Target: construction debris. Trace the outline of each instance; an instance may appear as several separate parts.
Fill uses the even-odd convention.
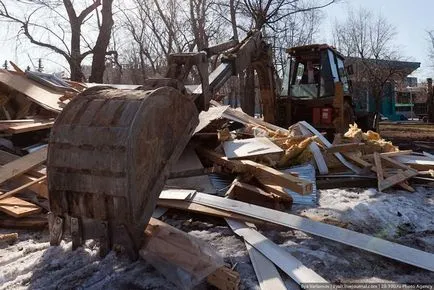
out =
[[[162,171],[166,172],[172,164],[164,190],[160,193],[157,185],[146,198],[154,199],[157,205],[166,208],[153,215],[164,220],[166,211],[178,210],[226,220],[235,235],[241,237],[251,260],[261,289],[286,289],[282,277],[289,276],[297,283],[327,283],[326,279],[305,265],[255,228],[271,225],[286,227],[322,237],[428,270],[434,271],[434,256],[430,253],[344,228],[337,220],[335,226],[328,224],[327,219],[304,218],[287,212],[295,205],[315,206],[318,201],[318,188],[376,187],[379,192],[390,192],[393,187],[413,193],[412,181],[433,182],[434,159],[431,154],[402,150],[373,131],[364,132],[354,123],[345,134],[337,134],[332,142],[307,122],[299,122],[286,129],[250,116],[240,110],[220,105],[212,101],[213,107],[199,115],[199,125],[193,121],[194,107],[181,101],[176,107],[185,106],[191,113],[183,111],[184,126],[179,120],[173,122],[173,130],[167,134],[180,133],[164,156],[148,156],[147,164],[140,165],[142,171],[134,173],[142,187],[133,190],[123,183],[125,193],[134,196],[149,183],[163,184],[163,179],[155,180]],[[243,276],[233,267],[226,267],[218,253],[208,244],[162,221],[151,218],[143,235],[143,229],[149,217],[141,199],[136,198],[134,204],[126,204],[122,196],[115,196],[120,176],[128,176],[135,165],[113,162],[123,151],[110,141],[117,140],[127,143],[129,131],[106,131],[102,126],[120,119],[111,119],[120,105],[102,110],[95,96],[100,89],[94,88],[87,93],[96,94],[88,98],[86,106],[108,117],[95,120],[90,113],[77,119],[75,115],[85,104],[81,101],[62,121],[55,123],[55,119],[67,103],[74,105],[74,97],[87,86],[60,82],[42,75],[0,70],[0,174],[0,227],[36,230],[47,227],[47,213],[51,212],[50,218],[51,242],[58,245],[65,230],[71,232],[73,249],[79,246],[89,237],[98,238],[105,233],[100,226],[90,227],[69,216],[85,207],[90,215],[108,215],[119,222],[125,207],[134,208],[136,228],[127,235],[119,229],[105,229],[114,240],[101,243],[101,250],[107,252],[113,244],[131,245],[131,249],[123,249],[130,253],[140,247],[140,255],[179,288],[188,289],[200,283],[207,283],[219,289],[239,289]],[[87,127],[86,144],[65,144],[63,137],[67,134],[78,134],[77,143],[81,132],[75,130],[75,125],[92,122],[94,128]],[[84,168],[95,173],[94,179],[80,179],[77,173],[85,163],[90,166]],[[159,124],[145,124],[149,129],[146,134],[161,135]],[[0,234],[0,241],[12,242],[18,240],[18,234]],[[61,148],[55,152],[47,149],[48,135],[54,123],[51,145]],[[86,160],[76,158],[77,150],[89,151]],[[210,181],[211,176],[220,179],[222,186],[218,189]],[[101,164],[93,155],[106,153],[105,164]],[[65,174],[76,174],[75,184],[69,184]],[[70,218],[71,222],[59,226],[56,222],[61,217]],[[139,91],[130,91],[128,96],[136,95],[139,100],[144,98]],[[49,158],[48,176],[51,192],[47,188],[47,151]],[[72,191],[67,200],[61,197],[64,190]],[[146,142],[159,138],[145,137],[136,140]],[[160,148],[168,145],[157,142],[151,146]],[[103,151],[114,148],[120,152],[112,154]],[[111,92],[113,98],[123,99],[117,95],[124,93]],[[117,136],[122,133],[123,138],[111,138],[112,134]],[[101,199],[101,192],[111,193]],[[101,129],[100,138],[95,138],[96,134]],[[111,172],[119,167],[124,171]],[[191,140],[187,132],[194,132]],[[68,164],[78,167],[66,169]],[[143,128],[143,123],[138,123],[137,128]],[[134,148],[140,150],[143,142]],[[282,270],[282,275],[277,271],[276,266]],[[160,162],[149,161],[154,158]]]

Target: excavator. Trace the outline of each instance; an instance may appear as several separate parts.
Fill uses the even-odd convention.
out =
[[[288,74],[281,94],[278,93],[270,46],[264,41],[259,31],[251,31],[242,42],[230,41],[197,53],[182,53],[170,55],[168,59],[169,66],[166,78],[148,79],[140,88],[133,90],[120,90],[109,86],[93,87],[83,92],[69,102],[55,121],[49,140],[47,162],[48,185],[50,196],[49,228],[51,245],[58,245],[66,234],[71,235],[73,249],[79,247],[87,239],[99,239],[101,256],[105,255],[116,246],[121,246],[133,260],[137,258],[139,249],[144,242],[144,230],[152,214],[171,168],[186,147],[198,123],[198,112],[208,109],[213,96],[231,76],[237,75],[249,66],[253,66],[258,77],[263,109],[264,121],[286,126],[300,118],[330,127],[335,123],[352,121],[351,114],[344,113],[351,103],[343,72],[343,58],[331,47],[306,47],[290,50],[290,62]],[[187,90],[185,84],[194,66],[202,84]],[[208,73],[209,56],[222,54],[221,63],[212,73]],[[311,57],[315,48],[319,52],[320,58]],[[337,113],[336,117],[324,116]],[[307,106],[313,110],[302,110]]]

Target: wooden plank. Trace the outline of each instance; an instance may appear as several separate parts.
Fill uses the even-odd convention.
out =
[[[0,168],[0,184],[12,178],[20,175],[45,162],[47,155],[47,147],[39,150],[13,161],[6,164]]]
[[[321,140],[322,143],[328,148],[332,147],[332,144],[318,131],[308,123],[304,121],[299,122],[300,125],[305,127]],[[361,169],[356,166],[355,166],[346,160],[345,159],[340,153],[336,152],[334,154],[339,161],[345,166],[351,170],[356,173],[360,173]]]
[[[381,185],[383,180],[384,180],[382,164],[381,165],[381,160],[380,156],[376,151],[373,156],[374,156],[375,168],[377,176],[377,181],[378,189],[381,193]]]
[[[391,166],[404,170],[411,170],[411,167],[402,163],[391,158],[386,156],[382,156],[380,155],[382,160],[384,161]],[[415,169],[414,171],[416,171]]]
[[[247,171],[256,177],[262,182],[266,184],[272,184],[284,187],[301,194],[308,194],[312,193],[313,187],[311,182],[277,170],[273,168],[248,160],[240,160],[242,164],[247,166]]]
[[[200,204],[251,217],[298,230],[325,238],[355,247],[415,266],[432,271],[434,271],[434,254],[429,253],[374,237],[334,226],[314,221],[294,215],[242,202],[209,195],[196,192],[194,194],[186,192],[174,195],[173,193],[163,191],[160,196],[160,199],[181,199]]]
[[[46,109],[55,112],[60,112],[62,108],[67,102],[62,103],[58,99],[63,96],[63,93],[57,92],[34,81],[27,78],[26,76],[4,70],[0,70],[0,84],[15,90],[23,94],[34,102],[40,105]]]
[[[237,220],[249,222],[257,224],[264,224],[264,221],[263,221],[246,216],[218,209],[211,207],[189,202],[190,201],[178,200],[171,200],[161,199],[157,202],[158,206],[172,208],[189,211],[201,214],[209,215],[218,217],[227,218],[231,218]]]
[[[322,174],[328,174],[328,168],[324,158],[319,147],[314,141],[309,144],[309,148],[313,155],[315,161],[317,165],[318,171]],[[300,130],[304,137],[305,136],[309,136],[311,135],[307,129],[303,126],[299,126]]]
[[[299,284],[306,283],[327,283],[329,282],[313,271],[305,266],[288,252],[271,241],[255,230],[242,223],[233,220],[227,219],[227,223],[236,234],[244,239],[248,243],[255,248],[275,264],[283,271],[290,276],[293,280]]]
[[[376,167],[375,167],[370,163],[364,160],[353,154],[349,153],[343,153],[347,158],[354,162],[355,162],[364,167],[370,168],[373,172],[377,172]],[[413,192],[415,191],[412,187],[407,184],[402,182],[402,183],[397,184],[401,187],[406,190]],[[388,173],[383,171],[383,175],[386,177],[390,177],[391,175]]]
[[[417,170],[425,170],[434,169],[434,160],[433,160],[429,157],[424,156],[408,155],[403,155],[401,156],[394,156],[393,159],[398,161],[411,167]]]
[[[269,138],[263,137],[257,137],[255,138],[243,139],[223,142],[223,147],[225,154],[228,159],[234,159],[249,158],[259,156],[266,156],[270,155],[275,156],[275,155],[280,156],[284,150],[278,146],[273,143]]]
[[[286,290],[287,288],[282,280],[280,275],[275,266],[271,261],[247,242],[245,240],[245,244],[257,278],[261,290]]]
[[[52,127],[54,123],[53,121],[49,122],[39,122],[31,124],[14,125],[9,127],[5,130],[7,132],[5,133],[15,134],[28,132],[40,130],[50,128]]]
[[[175,267],[179,267],[183,271],[190,272],[194,277],[199,272],[206,276],[212,273],[217,267],[221,266],[219,259],[214,257],[219,257],[217,253],[210,247],[199,239],[157,219],[151,218],[145,232],[148,238],[146,243],[140,251],[140,254],[146,261],[149,254],[171,264]],[[152,265],[151,261],[155,259],[149,259]]]
[[[17,218],[19,217],[23,217],[38,213],[41,211],[41,208],[33,204],[18,198],[14,197],[9,197],[0,201],[0,211]]]
[[[1,228],[5,228],[24,229],[37,230],[45,228],[48,224],[48,219],[47,221],[46,215],[42,216],[38,215],[34,216],[34,215],[30,217],[10,218],[6,216],[0,216],[0,226]]]
[[[220,290],[237,290],[239,289],[240,279],[240,274],[237,272],[225,266],[218,269],[214,272],[211,274],[207,276],[207,282],[213,286]]]
[[[290,209],[292,205],[292,199],[290,195],[286,194],[281,196],[263,191],[263,190],[255,186],[235,180],[227,192],[226,195],[230,198],[237,200],[248,202],[254,204],[276,209]]]
[[[229,160],[225,157],[213,151],[202,148],[198,148],[198,153],[216,164],[223,166],[237,173],[244,173],[248,172],[267,184],[275,184],[292,190],[301,194],[308,194],[312,192],[312,182],[281,172],[273,168],[248,160]]]
[[[387,152],[379,153],[381,156],[392,157],[400,156],[405,155],[410,155],[414,152],[411,150],[401,150],[399,151],[391,152]],[[371,159],[373,158],[373,154],[366,154],[368,155],[364,155],[363,158],[367,159]]]
[[[361,150],[366,145],[363,143],[348,143],[344,144],[339,144],[333,145],[325,150],[329,153],[342,152],[348,152]]]
[[[31,186],[46,180],[46,176],[45,176],[38,178],[29,182],[29,183],[23,185],[13,190],[7,192],[3,194],[0,194],[0,201],[6,198],[10,197],[14,195]]]
[[[419,173],[418,172],[412,169],[411,169],[404,171],[400,169],[399,169],[397,174],[388,177],[380,182],[379,189],[381,191],[391,187],[397,184],[400,184],[410,178],[415,176]]]

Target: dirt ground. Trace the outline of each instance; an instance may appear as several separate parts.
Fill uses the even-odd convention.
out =
[[[429,124],[421,122],[386,122],[384,123],[380,123],[380,132],[381,136],[387,140],[392,141],[393,144],[399,146],[400,150],[405,150],[409,149],[415,151],[421,152],[422,151],[430,152],[434,153],[434,124]]]
[[[48,241],[48,230],[36,232],[18,231],[20,240],[11,245],[0,245],[0,289],[179,289],[179,287],[170,283],[151,266],[142,260],[131,263],[124,257],[111,253],[102,260],[98,255],[98,244],[93,241],[87,241],[86,246],[75,251],[71,251],[71,242],[65,241],[58,247],[50,247]],[[292,212],[300,215],[392,241],[429,252],[434,254],[434,193],[431,189],[418,187],[417,192],[391,191],[387,193],[379,193],[373,189],[336,189],[319,191],[319,206],[294,206]],[[401,263],[345,245],[286,228],[269,226],[258,230],[297,258],[327,280],[334,283],[353,282],[371,282],[434,283],[434,273]],[[226,263],[234,266],[241,276],[241,289],[259,289],[258,283],[243,242],[236,237],[222,219],[169,210],[163,218],[166,222],[187,232],[209,243],[223,256]],[[297,289],[293,282],[282,272],[281,274],[289,289]],[[206,284],[201,284],[195,289],[207,289]],[[0,229],[0,233],[12,232],[10,230]]]

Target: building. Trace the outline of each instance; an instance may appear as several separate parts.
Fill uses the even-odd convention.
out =
[[[401,110],[406,110],[411,107],[406,99],[405,103],[397,102],[397,95],[408,92],[403,89],[408,86],[417,83],[417,79],[407,77],[420,66],[420,62],[412,62],[389,60],[382,60],[364,59],[352,57],[346,59],[346,66],[352,68],[348,70],[351,72],[350,77],[352,89],[353,100],[357,111],[363,111],[372,112],[376,111],[376,101],[373,95],[374,83],[376,81],[381,84],[382,90],[382,96],[380,102],[379,112],[391,120],[400,120],[402,117]],[[397,103],[400,105],[396,106]]]

